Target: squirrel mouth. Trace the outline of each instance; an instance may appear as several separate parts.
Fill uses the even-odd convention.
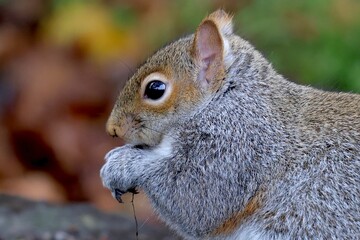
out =
[[[135,147],[133,148],[142,149],[146,149],[150,148],[150,146],[145,144],[138,144],[133,146]]]

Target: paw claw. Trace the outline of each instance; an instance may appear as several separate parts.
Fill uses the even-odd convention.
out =
[[[114,194],[115,198],[119,203],[123,203],[123,201],[121,197],[125,192],[122,191],[118,189],[115,189]]]
[[[138,189],[137,191],[135,187],[128,189],[128,192],[135,194],[138,194],[139,193]]]

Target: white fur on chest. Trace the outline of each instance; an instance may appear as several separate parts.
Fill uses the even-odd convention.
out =
[[[171,156],[173,153],[172,142],[173,144],[173,139],[165,136],[159,144],[153,149],[152,149],[146,157],[147,159],[147,161],[151,161],[151,162]]]

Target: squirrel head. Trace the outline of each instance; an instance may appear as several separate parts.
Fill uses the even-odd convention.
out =
[[[231,63],[231,49],[228,39],[232,34],[232,26],[231,17],[222,10],[218,10],[204,19],[199,26],[194,34],[176,41],[159,50],[145,62],[129,80],[118,97],[106,126],[109,135],[121,137],[128,144],[154,146],[160,142],[163,136],[170,128],[191,115],[197,107],[203,103],[222,87],[226,74],[226,69]]]

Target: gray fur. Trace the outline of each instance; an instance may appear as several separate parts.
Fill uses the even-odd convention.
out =
[[[223,86],[216,94],[207,97],[185,114],[179,112],[178,119],[164,129],[160,143],[153,147],[142,149],[129,145],[114,149],[106,157],[106,163],[101,170],[101,175],[104,185],[114,192],[115,188],[124,191],[137,186],[146,192],[159,216],[172,228],[186,239],[259,239],[349,239],[360,238],[360,95],[344,93],[331,93],[296,84],[288,81],[274,71],[271,65],[248,43],[234,34],[228,38],[235,61],[227,68]],[[241,212],[252,197],[258,192],[262,193],[261,206],[243,220],[236,230],[226,235],[213,235],[214,230],[236,213]],[[155,61],[160,55],[166,53],[168,57],[179,48],[175,42],[154,55],[148,62],[159,64],[166,64],[174,60]],[[184,52],[185,60],[176,62],[178,69],[188,68],[190,54]],[[193,40],[193,36],[180,40],[181,46],[190,46]]]

